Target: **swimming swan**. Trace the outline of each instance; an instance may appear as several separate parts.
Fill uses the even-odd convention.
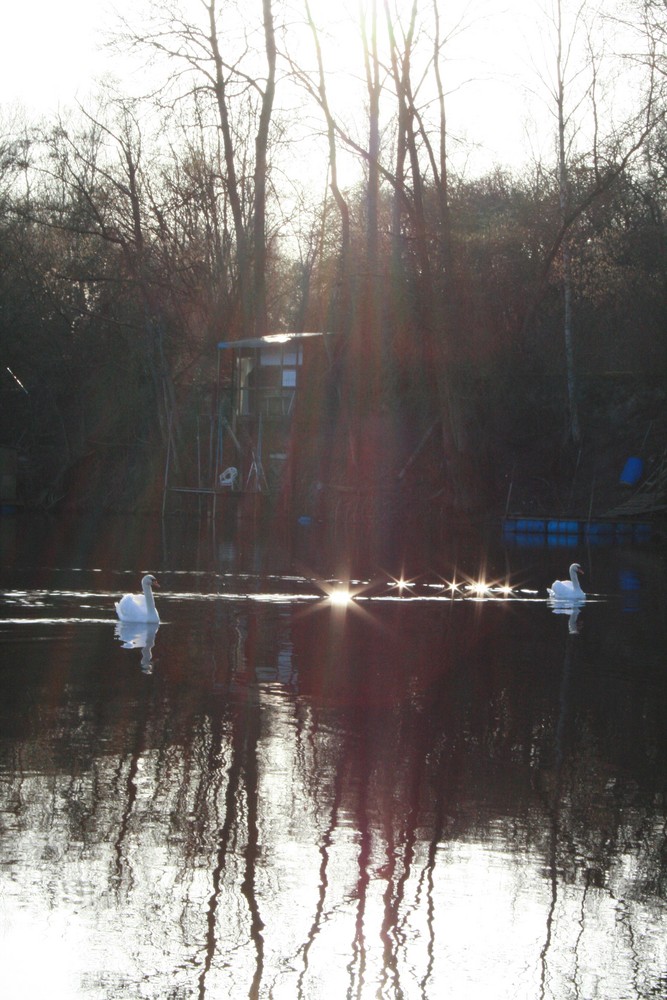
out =
[[[583,601],[587,598],[579,583],[578,574],[584,574],[581,566],[577,563],[573,563],[570,567],[569,572],[570,580],[566,581],[554,581],[551,588],[547,588],[549,596],[553,599],[561,601]]]
[[[143,577],[141,582],[143,594],[139,595],[131,594],[124,595],[119,602],[115,603],[116,612],[121,622],[128,622],[160,623],[160,619],[156,608],[152,591],[153,586],[159,587],[158,581],[149,573]]]

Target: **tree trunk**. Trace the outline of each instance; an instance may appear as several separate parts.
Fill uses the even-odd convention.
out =
[[[250,295],[250,265],[248,241],[235,162],[235,150],[228,110],[224,67],[218,40],[216,20],[216,0],[210,0],[208,7],[210,36],[209,40],[215,68],[215,95],[223,141],[228,196],[233,218],[236,243],[236,253],[241,311],[241,337],[250,336],[253,329],[252,299]]]
[[[268,74],[262,97],[262,103],[256,145],[254,199],[254,288],[255,298],[254,319],[256,336],[265,336],[268,332],[267,300],[266,291],[266,267],[267,257],[266,234],[266,184],[268,137],[275,91],[276,49],[271,0],[263,0],[263,15]]]
[[[366,79],[369,102],[368,173],[366,196],[366,231],[365,264],[360,293],[361,305],[355,326],[355,342],[351,367],[354,377],[362,382],[364,389],[357,392],[360,404],[374,408],[378,406],[384,383],[381,344],[381,322],[379,304],[379,240],[378,223],[379,213],[380,95],[381,91],[377,39],[377,0],[372,0],[370,16],[370,36],[363,20],[361,26],[364,48],[364,56]]]
[[[569,435],[574,443],[578,444],[580,440],[580,431],[577,394],[577,384],[574,353],[572,309],[572,292],[568,238],[566,236],[563,242],[561,253],[564,312],[563,323],[569,430]],[[565,59],[563,44],[562,2],[558,0],[556,13],[557,21],[557,79],[558,153],[559,197],[562,226],[568,215],[569,201],[569,191],[566,149],[565,82]]]
[[[335,122],[328,101],[325,72],[319,38],[309,5],[306,0],[306,12],[315,47],[318,66],[318,100],[326,119],[331,178],[330,185],[332,194],[340,215],[341,225],[341,236],[338,260],[337,291],[331,298],[331,313],[335,318],[334,329],[343,335],[344,341],[349,334],[351,318],[350,271],[350,215],[349,208],[338,182],[336,132]]]

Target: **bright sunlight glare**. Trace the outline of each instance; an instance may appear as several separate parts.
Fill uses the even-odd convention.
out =
[[[313,581],[324,596],[326,604],[334,608],[343,610],[352,607],[358,612],[362,611],[357,599],[364,597],[370,586],[368,581],[338,579],[326,581]]]
[[[402,574],[399,578],[391,577],[390,589],[397,589],[398,593],[402,595],[404,591],[408,591],[412,588],[415,581],[413,580],[406,580]]]
[[[491,579],[483,571],[477,576],[468,576],[464,574],[462,579],[454,578],[450,580],[441,577],[439,584],[412,578],[408,579],[402,574],[398,576],[387,574],[387,579],[370,582],[349,581],[317,582],[316,586],[322,591],[329,605],[340,608],[346,608],[352,604],[360,611],[360,603],[371,603],[389,600],[451,600],[456,599],[476,601],[497,601],[522,599],[521,595],[528,592],[513,587],[507,578]],[[440,593],[431,594],[434,589]],[[538,592],[530,591],[531,596]]]
[[[342,587],[333,590],[329,595],[329,601],[334,606],[343,608],[348,606],[353,599],[353,596],[347,588]]]

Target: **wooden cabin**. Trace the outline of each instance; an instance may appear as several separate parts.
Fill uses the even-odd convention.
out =
[[[300,397],[308,387],[308,379],[321,378],[331,365],[331,335],[320,332],[270,334],[264,337],[218,342],[216,427],[214,433],[217,445],[211,466],[196,484],[170,485],[169,455],[165,472],[165,490],[164,511],[168,492],[196,494],[213,497],[213,512],[220,495],[276,494],[284,487],[294,449],[292,428]]]
[[[219,343],[218,350],[232,352],[231,383],[233,398],[233,413],[237,419],[257,418],[261,416],[270,419],[289,417],[293,409],[296,394],[301,385],[304,369],[304,358],[312,347],[321,345],[329,336],[321,333],[287,333],[270,335],[266,337]]]

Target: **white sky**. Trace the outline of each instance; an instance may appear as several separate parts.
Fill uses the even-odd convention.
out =
[[[539,89],[538,73],[545,70],[544,32],[535,34],[535,24],[541,7],[550,0],[447,0],[441,4],[444,16],[456,18],[455,9],[466,10],[473,25],[446,49],[445,85],[453,88],[448,105],[448,122],[453,138],[460,135],[483,145],[474,153],[467,152],[469,171],[489,170],[496,162],[514,167],[524,160],[530,148],[525,134],[528,120],[541,120],[544,128],[552,128],[546,106],[530,96],[526,84]],[[129,20],[135,19],[142,0],[4,0],[0,21],[0,107],[20,103],[30,116],[72,104],[77,99],[84,103],[94,88],[94,79],[108,72],[118,75],[119,59],[103,49],[104,30],[115,23],[113,8],[126,12]],[[333,69],[336,57],[349,64],[353,60],[358,74],[362,69],[361,57],[355,52],[359,30],[355,26],[349,37],[351,42],[326,53],[327,69]],[[357,0],[309,0],[319,21],[333,16],[339,18],[346,6],[355,11]],[[246,0],[256,4],[259,17],[260,0]],[[412,0],[403,0],[408,11]],[[198,0],[180,0],[185,5]]]
[[[5,0],[0,18],[0,100],[3,104],[19,102],[29,110],[44,110],[57,105],[59,101],[69,103],[79,91],[85,90],[104,61],[97,50],[98,26],[103,25],[106,3],[99,0],[31,0],[24,2]]]

